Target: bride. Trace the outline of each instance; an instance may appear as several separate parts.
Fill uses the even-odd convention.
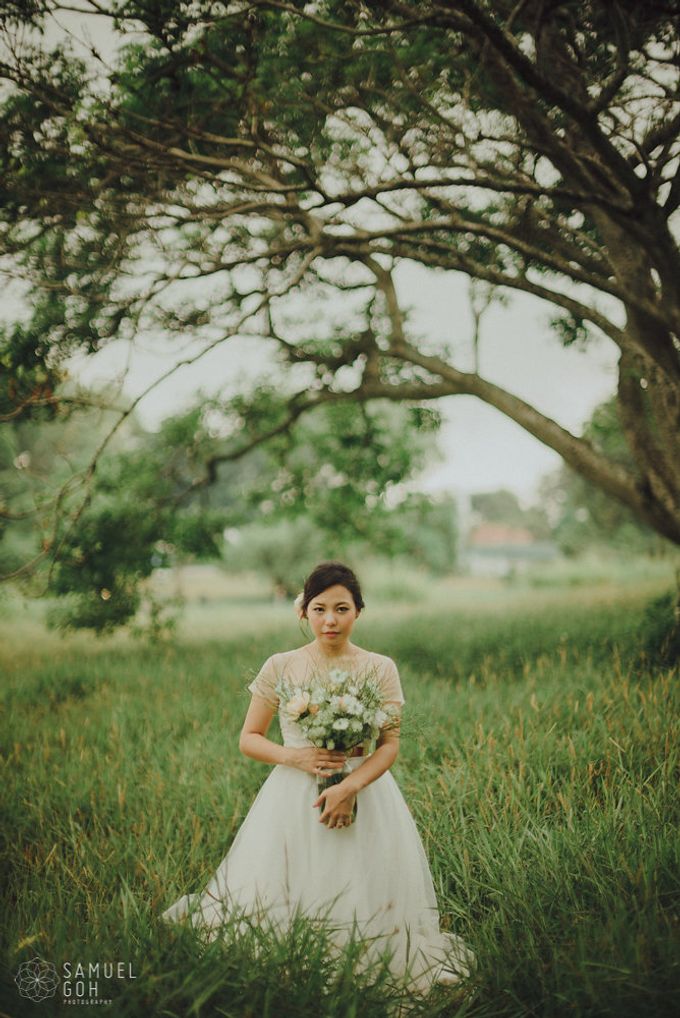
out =
[[[392,658],[363,649],[349,641],[353,626],[364,605],[359,582],[352,570],[339,562],[323,562],[313,570],[296,602],[299,617],[308,619],[315,640],[301,648],[271,655],[248,688],[252,696],[238,743],[242,754],[274,766],[261,787],[228,852],[202,894],[186,894],[162,913],[164,921],[190,920],[195,927],[207,929],[209,940],[218,936],[219,926],[230,915],[261,916],[284,929],[298,909],[309,915],[323,915],[333,926],[333,943],[340,948],[355,927],[366,940],[366,962],[386,953],[392,974],[407,981],[417,993],[426,993],[435,982],[452,985],[470,976],[476,957],[459,936],[441,930],[434,887],[423,845],[413,817],[390,770],[399,753],[399,724],[384,727],[372,753],[368,743],[346,753],[313,747],[292,718],[279,713],[283,746],[265,737],[280,702],[275,690],[280,677],[303,685],[312,676],[336,667],[354,674],[377,673],[386,701],[400,710],[405,702],[397,668]],[[342,772],[345,777],[318,795],[317,779]]]

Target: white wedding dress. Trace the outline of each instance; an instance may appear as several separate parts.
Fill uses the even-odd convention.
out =
[[[161,914],[169,922],[186,920],[205,931],[210,941],[219,935],[219,923],[230,914],[264,916],[280,929],[286,927],[297,907],[310,916],[325,917],[335,945],[340,947],[348,938],[354,922],[367,943],[364,957],[367,963],[386,951],[393,952],[389,968],[397,978],[405,977],[415,992],[426,993],[434,982],[453,984],[468,976],[475,965],[475,956],[459,936],[440,930],[437,903],[429,866],[416,824],[390,770],[359,791],[357,817],[349,827],[331,829],[319,822],[320,809],[311,807],[318,794],[314,775],[289,766],[275,765],[262,785],[229,850],[202,893],[184,895]],[[310,652],[304,647],[270,657],[248,689],[275,707],[279,704],[274,688],[280,674],[303,682],[315,665]],[[405,704],[396,665],[389,657],[363,651],[351,661],[357,674],[376,667],[387,701]],[[284,746],[311,746],[293,720],[280,713],[279,718]],[[366,756],[348,757],[347,767],[360,767]]]

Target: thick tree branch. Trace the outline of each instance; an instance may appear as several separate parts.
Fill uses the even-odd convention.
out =
[[[404,361],[423,367],[449,384],[451,394],[475,395],[484,402],[500,411],[542,442],[555,450],[571,467],[598,487],[628,506],[672,540],[680,541],[680,527],[676,505],[667,504],[668,511],[664,512],[646,489],[646,482],[598,452],[586,439],[578,438],[520,398],[475,374],[462,372],[437,357],[425,356],[408,344],[400,350],[394,348],[390,351],[393,356],[400,356]]]

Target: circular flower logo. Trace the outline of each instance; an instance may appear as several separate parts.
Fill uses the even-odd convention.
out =
[[[20,994],[34,1001],[40,1001],[52,996],[56,993],[59,982],[57,971],[54,965],[36,956],[32,959],[21,963],[15,978]]]

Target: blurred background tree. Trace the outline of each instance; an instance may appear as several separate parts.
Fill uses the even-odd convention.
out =
[[[545,508],[541,504],[523,508],[517,495],[513,492],[506,489],[499,489],[495,491],[475,493],[471,497],[471,507],[481,520],[488,522],[503,523],[510,526],[523,527],[529,530],[536,539],[547,539],[552,535],[552,529]]]
[[[604,550],[634,554],[662,555],[668,553],[669,545],[651,527],[647,526],[624,505],[611,499],[566,466],[545,477],[540,487],[539,498],[544,511],[552,521],[552,535],[564,553],[571,556],[587,551]],[[631,464],[630,452],[623,434],[616,400],[612,398],[597,406],[583,432],[595,446],[605,451],[610,459],[628,468]]]
[[[41,420],[37,415],[4,428],[0,456],[0,475],[12,504],[11,512],[4,505],[0,546],[5,572],[23,581],[28,593],[57,596],[63,603],[49,613],[52,625],[108,632],[133,619],[142,604],[144,583],[155,567],[189,561],[212,561],[223,557],[225,530],[244,527],[245,539],[237,557],[228,558],[232,566],[263,569],[279,592],[289,593],[304,564],[356,546],[389,555],[410,549],[427,558],[427,548],[456,523],[439,521],[418,535],[408,533],[409,524],[442,514],[423,497],[408,500],[408,509],[390,508],[389,501],[406,481],[437,455],[435,437],[440,417],[429,409],[393,405],[357,408],[345,403],[322,405],[269,442],[250,449],[248,429],[276,429],[282,402],[275,391],[261,387],[248,405],[247,424],[240,420],[235,439],[245,451],[243,457],[223,457],[225,432],[233,428],[234,405],[204,398],[200,406],[164,420],[156,433],[144,431],[132,416],[117,430],[106,457],[101,457],[85,503],[78,506],[76,527],[66,516],[61,526],[52,531],[55,488],[68,501],[71,482],[87,469],[93,452],[110,432],[112,410]],[[26,570],[23,563],[39,558],[45,541],[58,541],[58,554],[42,561],[42,567]],[[78,398],[95,406],[104,397],[80,391]],[[446,568],[453,568],[456,556],[450,553]]]

